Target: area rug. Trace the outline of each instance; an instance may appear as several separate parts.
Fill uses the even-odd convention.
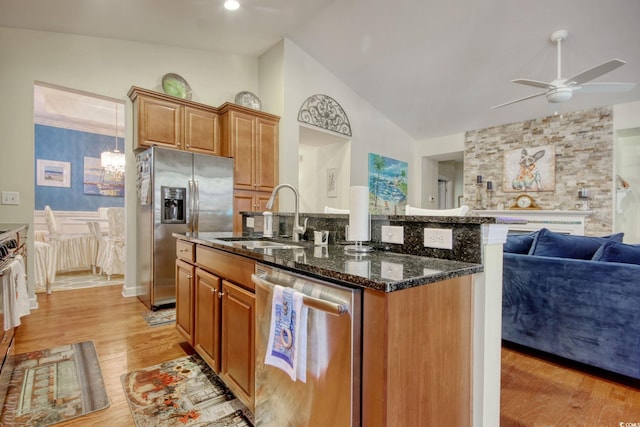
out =
[[[198,355],[194,354],[122,375],[121,380],[136,427],[201,426],[253,426],[253,415],[229,390],[205,362]]]
[[[175,308],[170,308],[154,311],[150,311],[144,314],[144,318],[148,326],[152,327],[156,326],[167,325],[165,324],[175,323],[176,317],[176,313]]]
[[[49,426],[110,407],[95,347],[92,340],[39,351],[25,353],[14,356],[14,367],[0,421],[0,426]]]

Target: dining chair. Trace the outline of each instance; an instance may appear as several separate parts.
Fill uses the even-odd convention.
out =
[[[125,213],[124,208],[116,207],[107,209],[107,215],[109,227],[108,235],[105,239],[104,259],[101,268],[101,272],[107,275],[107,279],[110,280],[112,274],[125,274]]]
[[[57,272],[62,271],[78,269],[90,269],[94,258],[94,249],[95,245],[93,235],[89,233],[69,234],[62,233],[57,223],[53,210],[47,205],[44,210],[45,221],[49,232],[48,238],[48,242],[51,246],[49,266],[49,279],[53,284]]]
[[[458,208],[448,209],[425,209],[413,207],[409,205],[406,205],[405,212],[406,215],[431,216],[465,216],[469,209],[468,205],[464,205]]]
[[[94,237],[96,242],[96,247],[94,260],[92,264],[92,274],[101,274],[104,264],[106,245],[106,240],[102,232],[100,224],[98,221],[88,221],[87,225],[91,233]]]

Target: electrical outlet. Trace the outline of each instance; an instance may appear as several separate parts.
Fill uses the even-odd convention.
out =
[[[424,246],[426,247],[444,249],[452,249],[452,229],[430,228],[424,228]]]
[[[252,217],[247,217],[246,220],[246,224],[247,228],[254,228],[254,218]]]
[[[1,195],[1,203],[4,205],[19,205],[19,192],[13,192],[3,191]]]
[[[383,242],[390,243],[403,244],[404,240],[404,228],[401,226],[381,226],[381,241]]]

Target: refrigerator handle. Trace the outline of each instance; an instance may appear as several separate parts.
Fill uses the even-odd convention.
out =
[[[188,183],[189,187],[189,191],[188,214],[188,220],[187,229],[189,233],[194,231],[193,227],[194,221],[193,223],[194,213],[194,181],[190,179]]]
[[[194,232],[198,232],[199,218],[199,208],[200,204],[199,197],[199,184],[197,180],[194,180],[194,188],[195,192],[194,203],[194,209],[193,230]]]

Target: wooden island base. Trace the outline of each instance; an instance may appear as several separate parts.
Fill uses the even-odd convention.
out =
[[[363,317],[362,426],[438,426],[443,425],[470,426],[472,418],[472,394],[473,280],[471,275],[388,293],[364,290]]]

